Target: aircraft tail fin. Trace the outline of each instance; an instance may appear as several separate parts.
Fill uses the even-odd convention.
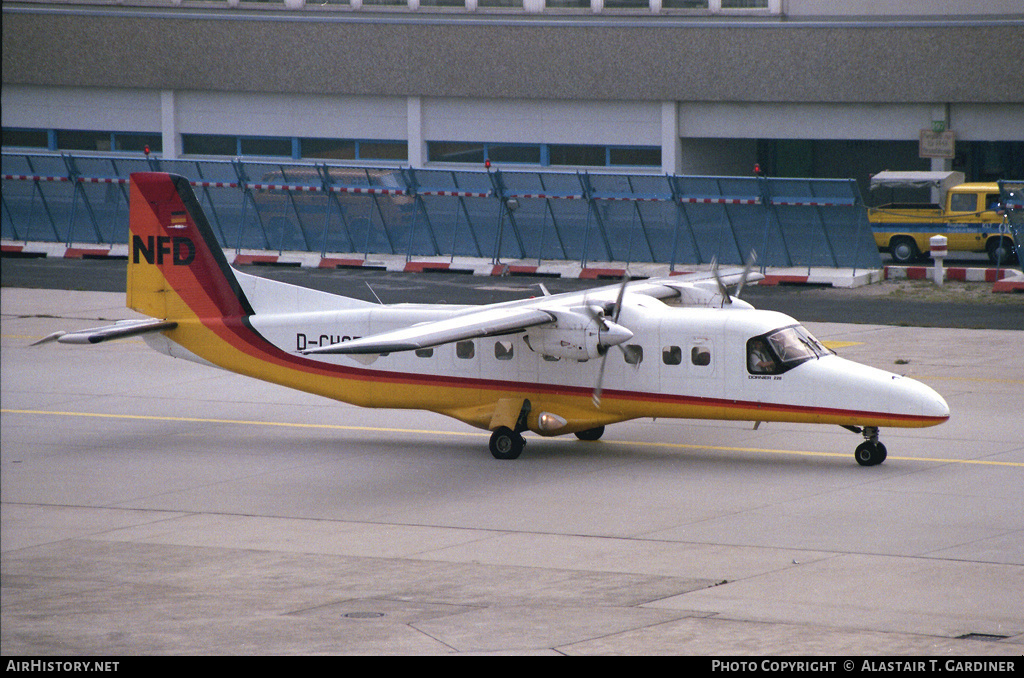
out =
[[[127,270],[127,306],[152,317],[168,319],[188,318],[237,317],[252,315],[253,309],[235,273],[228,263],[188,180],[184,177],[163,173],[135,173],[130,176],[129,259]]]

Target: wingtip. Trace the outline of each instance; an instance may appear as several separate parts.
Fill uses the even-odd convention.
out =
[[[61,337],[68,333],[65,331],[56,331],[39,340],[38,340],[29,345],[32,346],[37,346],[58,341],[60,337]]]

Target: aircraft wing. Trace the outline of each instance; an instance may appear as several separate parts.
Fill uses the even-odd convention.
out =
[[[509,334],[554,321],[555,315],[534,307],[512,308],[483,307],[479,310],[437,321],[431,321],[350,341],[301,351],[302,354],[379,354],[420,349],[472,338]]]
[[[149,333],[173,329],[178,326],[176,322],[151,319],[121,321],[113,325],[67,332],[61,331],[55,332],[32,344],[37,345],[53,342],[72,344],[94,344],[112,340],[121,339]]]
[[[697,287],[712,289],[734,285],[740,285],[765,279],[761,273],[738,270],[718,274],[717,279],[714,272],[692,274],[669,277],[655,278],[636,282],[630,285],[628,289],[630,293],[642,294],[660,299],[675,297],[687,298],[687,290]]]
[[[583,292],[567,293],[495,306],[486,306],[442,320],[432,321],[336,344],[306,349],[299,352],[305,355],[336,354],[359,355],[375,355],[428,348],[467,339],[516,333],[532,327],[558,321],[558,312],[583,304],[612,300],[620,294],[622,285],[610,285],[604,288]],[[759,274],[740,271],[718,275],[714,272],[633,282],[628,284],[628,292],[659,298],[680,297],[687,300],[696,286],[709,285],[716,289],[720,286],[764,278]]]

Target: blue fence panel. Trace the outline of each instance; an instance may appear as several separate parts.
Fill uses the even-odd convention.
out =
[[[676,197],[680,204],[689,236],[689,243],[693,248],[681,262],[692,263],[705,263],[715,259],[722,264],[742,264],[747,260],[752,250],[756,250],[761,264],[767,263],[763,253],[772,249],[769,237],[769,215],[766,211],[760,189],[755,179],[720,177],[675,177]]]
[[[35,240],[55,242],[67,242],[70,228],[74,193],[72,180],[66,164],[60,156],[24,156],[3,154],[2,166],[4,179],[2,193],[5,237],[8,232],[18,240]]]
[[[654,262],[672,266],[718,262],[724,265],[744,264],[754,251],[760,266],[836,266],[864,268],[881,265],[854,181],[612,174],[581,172],[423,169],[241,161],[175,160],[136,157],[3,153],[3,238],[10,240],[97,243],[123,243],[127,240],[128,176],[137,171],[170,171],[189,178],[223,248],[315,252],[365,257],[376,254],[415,256],[466,256],[505,261]]]
[[[227,162],[161,161],[161,169],[190,177],[194,189],[223,247],[234,247],[241,237],[241,230],[244,220],[247,197],[241,189],[238,174],[234,165]]]

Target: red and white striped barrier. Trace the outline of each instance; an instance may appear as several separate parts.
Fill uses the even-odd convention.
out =
[[[277,255],[237,254],[232,263],[234,265],[271,264],[277,264],[281,258]]]
[[[354,186],[331,186],[328,190],[333,193],[352,194],[392,195],[406,195],[405,189],[393,189],[364,186],[352,187]]]
[[[361,268],[367,265],[365,260],[353,258],[329,258],[321,258],[317,267],[320,268],[335,269],[342,268]]]
[[[853,201],[831,201],[809,200],[787,199],[773,199],[772,204],[778,206],[824,207],[849,207],[854,205]]]
[[[578,200],[584,197],[582,194],[556,194],[534,193],[510,193],[505,195],[507,198],[526,199],[559,199]]]
[[[529,275],[535,275],[538,271],[539,266],[524,265],[498,264],[491,269],[490,275],[494,276]]]
[[[618,279],[623,277],[627,274],[625,269],[611,268],[583,268],[578,277],[581,279],[591,279],[593,280],[605,278],[610,279]]]
[[[591,197],[596,200],[620,201],[641,202],[667,202],[671,200],[671,197],[649,196],[625,195],[604,195],[596,194]]]
[[[1001,279],[1012,277],[1020,272],[1011,269],[974,268],[960,267],[950,267],[945,269],[945,280],[968,282],[996,282]],[[884,271],[884,279],[891,280],[900,279],[923,280],[932,278],[932,268],[925,266],[885,266]]]
[[[493,191],[480,192],[449,190],[419,190],[418,195],[424,196],[447,197],[489,198],[493,196]]]
[[[994,283],[992,291],[999,293],[1024,293],[1024,273],[1013,272],[1013,275],[1006,277]]]
[[[283,191],[306,192],[322,192],[323,188],[320,186],[315,186],[291,184],[273,184],[251,183],[246,186],[252,190],[266,190]]]
[[[240,183],[236,182],[206,181],[189,181],[190,185],[194,187],[211,188],[238,188]]]
[[[77,177],[77,182],[82,183],[105,184],[122,185],[130,183],[128,179],[120,178],[98,177]]]
[[[757,205],[761,204],[760,198],[732,198],[722,197],[718,198],[712,197],[680,197],[679,202],[685,204],[717,204],[740,205]]]
[[[48,182],[66,182],[70,181],[70,178],[65,176],[54,176],[32,175],[2,174],[2,180],[25,181]]]

